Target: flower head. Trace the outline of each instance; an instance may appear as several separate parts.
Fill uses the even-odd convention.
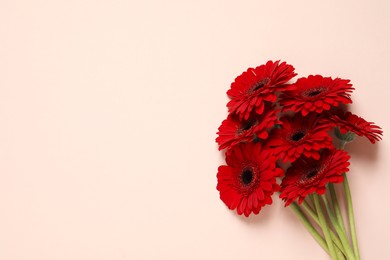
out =
[[[381,140],[381,136],[383,132],[380,127],[376,125],[372,122],[368,122],[364,119],[350,112],[345,112],[347,113],[343,113],[333,114],[329,115],[329,122],[334,125],[337,126],[341,134],[345,135],[349,132],[352,132],[359,136],[364,136],[372,143],[374,143]]]
[[[288,85],[284,84],[297,74],[294,71],[294,67],[283,62],[279,64],[279,60],[275,62],[269,61],[264,65],[262,65],[255,68],[250,68],[235,79],[235,81],[231,84],[231,88],[227,91],[227,95],[231,98],[227,105],[229,112],[238,115],[240,120],[243,119],[248,120],[252,111],[255,111],[258,115],[263,113],[266,101],[275,102],[277,98],[276,91],[281,91],[292,88]]]
[[[283,175],[283,171],[276,167],[276,158],[269,153],[269,151],[264,149],[260,143],[241,143],[233,148],[226,156],[226,161],[227,165],[220,166],[218,169],[217,178],[218,180],[217,189],[220,193],[221,200],[232,210],[236,209],[239,215],[243,214],[248,217],[251,213],[258,214],[264,205],[273,203],[271,196],[274,192],[279,190],[279,186],[276,182],[276,177]]]
[[[278,158],[282,159],[285,162],[293,162],[301,156],[312,157],[318,160],[320,157],[319,149],[326,148],[333,148],[332,139],[326,131],[331,127],[327,124],[321,124],[317,114],[311,114],[306,117],[301,116],[299,113],[294,116],[286,116],[280,119],[282,124],[280,128],[276,128],[271,132],[269,140],[267,144],[271,149],[273,154]]]
[[[299,159],[291,165],[281,183],[281,192],[280,197],[285,201],[287,206],[297,199],[301,204],[307,195],[313,193],[324,194],[326,191],[326,183],[339,183],[343,181],[343,173],[348,172],[349,160],[350,157],[346,151],[333,149],[332,150],[326,149],[322,151],[320,160],[301,158]]]
[[[242,121],[237,118],[237,116],[230,114],[227,119],[224,120],[218,130],[216,141],[219,145],[219,151],[226,148],[230,149],[234,146],[241,142],[248,142],[252,141],[256,137],[260,139],[264,139],[268,138],[268,129],[279,123],[277,116],[278,111],[269,106],[262,115],[258,115],[254,114],[247,120]]]
[[[284,108],[283,111],[291,110],[295,112],[300,112],[304,117],[311,112],[321,113],[339,105],[340,103],[345,104],[352,103],[350,96],[353,90],[350,80],[341,79],[339,78],[333,79],[329,77],[323,77],[320,75],[311,75],[306,78],[301,78],[294,84],[295,88],[294,90],[284,92],[281,96],[280,103]]]

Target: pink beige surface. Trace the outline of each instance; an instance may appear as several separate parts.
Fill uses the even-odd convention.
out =
[[[231,212],[223,205],[215,188],[217,167],[224,162],[214,141],[219,124],[226,115],[226,91],[235,77],[248,67],[260,65],[270,59],[282,59],[294,65],[300,76],[317,73],[326,76],[349,78],[356,88],[352,110],[383,127],[385,140],[374,146],[364,139],[359,139],[347,148],[352,154],[350,180],[353,194],[362,259],[390,259],[388,247],[390,224],[389,190],[390,120],[389,115],[390,21],[388,1],[133,1],[21,1],[1,0],[0,5],[0,260],[15,260],[224,259],[327,259],[326,255],[294,217],[276,198],[273,206],[264,209],[260,215],[246,219]]]

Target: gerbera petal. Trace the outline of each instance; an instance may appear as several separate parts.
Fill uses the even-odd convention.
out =
[[[260,201],[264,200],[264,193],[262,189],[257,189],[256,191],[258,198]]]

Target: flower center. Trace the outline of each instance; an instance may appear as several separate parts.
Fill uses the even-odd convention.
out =
[[[321,93],[321,91],[317,90],[312,92],[311,92],[307,95],[311,97],[312,97],[317,95]]]
[[[246,169],[242,172],[241,179],[242,183],[245,185],[247,185],[251,183],[253,179],[253,173],[251,169]]]
[[[241,130],[244,131],[249,130],[254,124],[254,122],[252,121],[246,121],[248,122],[244,122],[241,127]]]
[[[251,94],[255,92],[261,88],[263,87],[270,82],[270,80],[267,76],[267,78],[264,78],[259,81],[249,88],[248,93]]]
[[[307,170],[306,172],[303,172],[299,180],[299,184],[303,185],[307,185],[310,184],[319,178],[323,172],[323,166],[318,165],[316,166],[312,166],[312,168]]]
[[[292,139],[295,143],[296,142],[302,139],[305,135],[305,133],[301,131],[299,131],[295,133],[291,136],[291,141]]]
[[[310,179],[314,177],[318,174],[318,171],[317,170],[313,170],[309,172],[306,176],[309,180]]]
[[[239,135],[245,131],[249,130],[250,129],[255,125],[258,123],[255,121],[249,120],[251,121],[246,121],[242,122],[241,126],[238,128],[236,134]]]
[[[302,93],[304,97],[315,97],[322,93],[326,91],[327,89],[323,87],[317,87],[319,88],[315,88],[307,90]]]

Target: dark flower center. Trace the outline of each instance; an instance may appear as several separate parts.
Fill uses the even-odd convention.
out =
[[[323,87],[317,87],[319,88],[315,88],[307,90],[304,93],[303,91],[303,96],[306,97],[315,97],[322,93],[326,91],[327,89]]]
[[[297,132],[291,136],[291,139],[296,142],[302,139],[305,135],[305,133],[301,131],[300,131],[298,132]]]
[[[256,83],[251,87],[249,88],[248,93],[250,94],[255,92],[261,88],[263,87],[270,82],[270,79],[268,78],[263,78],[263,79]]]
[[[241,177],[242,183],[245,185],[247,185],[251,183],[253,179],[253,173],[251,169],[245,169],[242,174]]]
[[[309,179],[315,177],[318,173],[318,171],[317,170],[313,170],[309,172],[306,177]]]
[[[319,165],[315,166],[313,166],[302,174],[299,180],[299,184],[303,185],[307,185],[315,181],[323,172],[323,167],[322,167]]]
[[[322,92],[318,90],[308,93],[308,97],[309,96],[311,97],[316,96]]]
[[[246,121],[242,122],[241,126],[238,128],[237,133],[237,134],[241,134],[241,133],[250,129],[255,125],[258,123],[255,121],[249,120],[251,121]]]
[[[252,121],[247,121],[242,124],[241,129],[243,131],[249,130],[254,124],[254,122]]]

